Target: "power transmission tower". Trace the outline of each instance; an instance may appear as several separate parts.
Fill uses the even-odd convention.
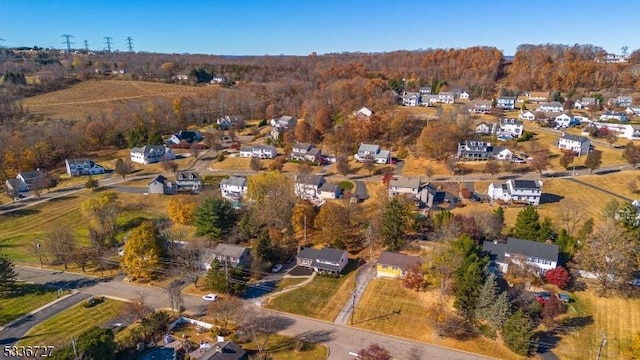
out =
[[[111,43],[112,37],[106,36],[105,38],[104,36],[105,43],[107,47],[107,51],[110,52],[111,52]]]
[[[87,52],[89,52],[89,48],[88,41],[86,40],[84,40],[84,45],[86,53]]]
[[[133,40],[130,36],[126,38],[128,50],[129,52],[133,52]]]
[[[73,37],[73,35],[65,34],[64,34],[60,36],[66,39],[61,43],[66,44],[67,48],[67,52],[71,53],[71,44],[74,43],[69,40]]]

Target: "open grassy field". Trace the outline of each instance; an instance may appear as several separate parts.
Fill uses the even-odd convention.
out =
[[[22,283],[18,283],[15,292],[7,297],[2,298],[0,309],[0,325],[3,325],[28,313],[56,299],[57,295],[57,291],[47,287],[38,285]]]
[[[384,279],[374,279],[369,284],[356,308],[354,316],[354,326],[365,329],[425,342],[505,359],[518,359],[519,357],[513,354],[498,342],[481,337],[465,341],[457,341],[453,339],[439,337],[431,326],[427,313],[430,306],[435,302],[436,296],[434,292],[418,292],[404,288],[400,280]]]
[[[333,321],[351,295],[351,291],[355,286],[355,264],[350,263],[345,271],[349,271],[347,274],[339,278],[317,276],[308,284],[299,288],[289,291],[270,300],[266,307],[282,311],[320,319],[328,321]]]
[[[607,338],[607,344],[602,349],[601,359],[632,359],[624,356],[624,351],[632,336],[640,332],[640,299],[630,299],[614,296],[607,298],[597,297],[592,289],[575,293],[576,303],[571,303],[568,313],[571,319],[568,323],[576,324],[575,328],[562,336],[557,346],[553,351],[559,358],[576,359],[595,359],[604,333]]]
[[[328,355],[328,351],[325,345],[306,342],[303,342],[300,348],[296,350],[297,341],[296,339],[277,334],[270,336],[269,341],[268,340],[266,347],[273,360],[325,360]],[[257,346],[252,342],[243,345],[243,349],[249,351],[257,351]]]
[[[207,88],[151,82],[114,80],[103,80],[99,81],[86,81],[66,89],[55,91],[32,97],[23,100],[23,105],[32,113],[50,118],[62,118],[72,120],[83,120],[89,115],[104,112],[108,113],[114,106],[123,104],[131,100],[142,101],[158,98],[172,99],[183,96],[209,91]]]
[[[23,340],[19,341],[17,345],[26,346],[40,345],[44,344],[60,346],[69,342],[71,338],[74,338],[94,326],[102,326],[107,325],[121,316],[126,304],[115,300],[107,299],[105,301],[89,308],[83,306],[84,302],[61,312],[40,323],[27,332]]]

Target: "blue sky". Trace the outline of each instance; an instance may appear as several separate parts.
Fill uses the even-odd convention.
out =
[[[83,41],[87,40],[91,49],[105,49],[104,36],[112,37],[112,48],[126,50],[126,37],[132,36],[135,51],[243,55],[285,54],[306,55],[314,51],[318,53],[353,51],[369,52],[434,48],[465,47],[480,45],[495,46],[511,56],[519,44],[561,43],[565,44],[588,43],[603,47],[610,52],[620,53],[621,46],[629,46],[630,52],[640,47],[637,41],[640,30],[640,1],[608,0],[556,1],[542,0],[527,2],[509,0],[483,1],[461,1],[333,0],[236,0],[129,1],[81,0],[3,0],[1,8],[0,37],[4,46],[37,46],[64,48],[62,34],[71,34],[76,47],[83,47]]]

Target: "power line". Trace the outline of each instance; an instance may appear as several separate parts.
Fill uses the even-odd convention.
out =
[[[105,43],[107,48],[107,52],[111,52],[111,43],[112,37],[106,36],[103,38],[105,41]]]
[[[73,36],[74,35],[64,34],[60,36],[66,39],[61,43],[66,44],[67,48],[67,50],[70,54],[71,50],[71,44],[74,43],[70,40]]]
[[[87,40],[84,40],[84,43],[85,51],[89,52],[89,45]]]
[[[133,52],[133,40],[130,36],[126,38],[128,50],[129,52]]]

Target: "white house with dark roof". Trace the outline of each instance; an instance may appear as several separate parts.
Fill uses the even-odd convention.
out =
[[[177,191],[182,191],[199,192],[202,188],[202,182],[197,172],[187,171],[181,171],[176,173],[176,177],[175,184]]]
[[[432,106],[440,101],[439,96],[434,94],[424,94],[422,95],[421,96],[421,104],[424,106]]]
[[[136,163],[143,164],[150,164],[159,162],[165,160],[171,160],[175,159],[175,155],[172,149],[164,145],[146,145],[141,147],[135,147],[130,149],[130,157],[131,161]]]
[[[391,154],[389,150],[381,150],[380,145],[361,143],[357,153],[354,156],[357,161],[361,162],[365,160],[370,156],[374,158],[375,162],[379,164],[386,164],[390,162]]]
[[[213,250],[208,252],[202,257],[205,269],[209,270],[211,263],[215,260],[221,265],[225,264],[232,266],[239,266],[250,267],[251,261],[250,248],[223,243],[219,243]]]
[[[475,100],[470,102],[467,106],[468,110],[470,113],[479,114],[487,114],[491,113],[492,109],[492,102],[487,100]]]
[[[488,123],[482,122],[475,126],[475,133],[477,134],[488,135],[495,134],[500,126],[496,123]]]
[[[169,140],[169,143],[175,144],[179,144],[183,142],[189,143],[198,142],[203,140],[202,134],[198,131],[192,130],[182,130],[172,135]]]
[[[339,198],[342,194],[342,188],[338,185],[325,182],[318,190],[319,196],[324,199],[335,199]]]
[[[320,175],[306,174],[300,174],[295,177],[294,183],[294,193],[299,197],[303,199],[310,200],[316,199],[320,198],[320,194],[319,190],[325,182],[324,176]]]
[[[493,158],[497,160],[507,161],[511,161],[513,157],[513,152],[509,149],[505,147],[494,147],[493,154]]]
[[[557,101],[551,101],[553,102],[549,102],[541,103],[536,110],[536,111],[549,112],[561,112],[565,109],[564,108],[563,104]]]
[[[431,95],[432,91],[431,87],[420,87],[419,89],[419,93],[424,96],[425,95]]]
[[[405,92],[402,96],[402,104],[405,106],[409,106],[414,107],[419,105],[420,101],[420,93],[418,92]]]
[[[516,97],[514,96],[501,96],[497,98],[496,103],[496,107],[506,110],[513,110],[515,109],[516,101]]]
[[[245,120],[244,116],[240,115],[227,115],[218,119],[217,120],[217,124],[221,130],[227,130],[233,127],[237,127],[243,124],[244,124]]]
[[[305,143],[297,142],[292,148],[291,159],[301,161],[306,161],[314,163],[318,163],[322,162],[322,154],[320,149],[313,144],[309,143]]]
[[[297,265],[303,267],[312,268],[314,271],[323,273],[340,274],[348,262],[348,253],[344,250],[329,248],[318,249],[310,248],[303,248],[296,256]]]
[[[253,145],[251,146],[242,146],[239,152],[239,156],[245,158],[249,158],[253,157],[263,159],[271,159],[277,156],[277,150],[275,146],[269,145]]]
[[[21,172],[17,174],[16,178],[12,179],[8,179],[4,182],[9,192],[17,193],[30,191],[34,186],[43,187],[44,175],[40,170],[33,170],[31,171]]]
[[[246,198],[248,188],[247,185],[247,178],[243,176],[229,176],[228,178],[224,179],[220,182],[221,196],[225,199],[232,202],[236,202]]]
[[[628,119],[625,112],[604,111],[600,117],[599,120],[604,121],[611,121],[626,122],[629,120]]]
[[[542,193],[542,181],[538,180],[520,180],[510,179],[505,183],[491,183],[488,188],[488,195],[491,200],[500,200],[506,202],[523,202],[535,206],[539,205]]]
[[[470,99],[470,94],[467,92],[463,90],[458,95],[458,99],[462,101],[469,101]]]
[[[536,119],[535,115],[532,111],[528,110],[519,114],[518,118],[522,120],[533,121]]]
[[[497,134],[500,139],[506,137],[515,139],[523,135],[524,129],[524,125],[522,121],[516,119],[510,118],[502,118]]]
[[[87,175],[96,175],[105,173],[105,169],[101,166],[96,163],[92,160],[84,158],[86,159],[65,159],[65,164],[67,175],[71,177]]]
[[[567,127],[571,126],[573,119],[573,117],[571,113],[563,113],[554,118],[554,122],[557,127],[558,126],[567,128]]]
[[[597,98],[593,97],[584,97],[581,99],[576,100],[574,104],[574,108],[579,109],[585,109],[590,106],[595,105],[599,105],[599,101]]]
[[[455,101],[455,93],[453,92],[441,92],[437,94],[437,96],[438,102],[444,104],[453,104]]]
[[[526,265],[535,269],[539,274],[543,274],[557,267],[559,255],[559,249],[558,245],[529,240],[508,237],[506,243],[502,243],[497,241],[484,241],[482,250],[488,254],[492,265],[499,271],[504,274],[508,273],[509,266],[522,266]]]
[[[566,151],[570,151],[576,154],[576,156],[588,155],[590,150],[591,144],[590,140],[586,137],[576,135],[568,134],[563,134],[560,138],[558,142],[558,148]]]
[[[463,140],[458,145],[457,158],[463,160],[486,160],[490,159],[493,155],[493,145],[488,142],[477,140]]]
[[[354,112],[354,115],[358,118],[363,119],[367,119],[371,117],[374,113],[372,110],[365,106],[360,109]]]
[[[615,105],[619,107],[626,107],[631,105],[633,100],[632,97],[633,96],[625,95],[620,95],[616,98],[615,99]]]
[[[148,187],[148,194],[172,194],[176,191],[173,185],[165,176],[159,175],[153,179],[149,182]]]

